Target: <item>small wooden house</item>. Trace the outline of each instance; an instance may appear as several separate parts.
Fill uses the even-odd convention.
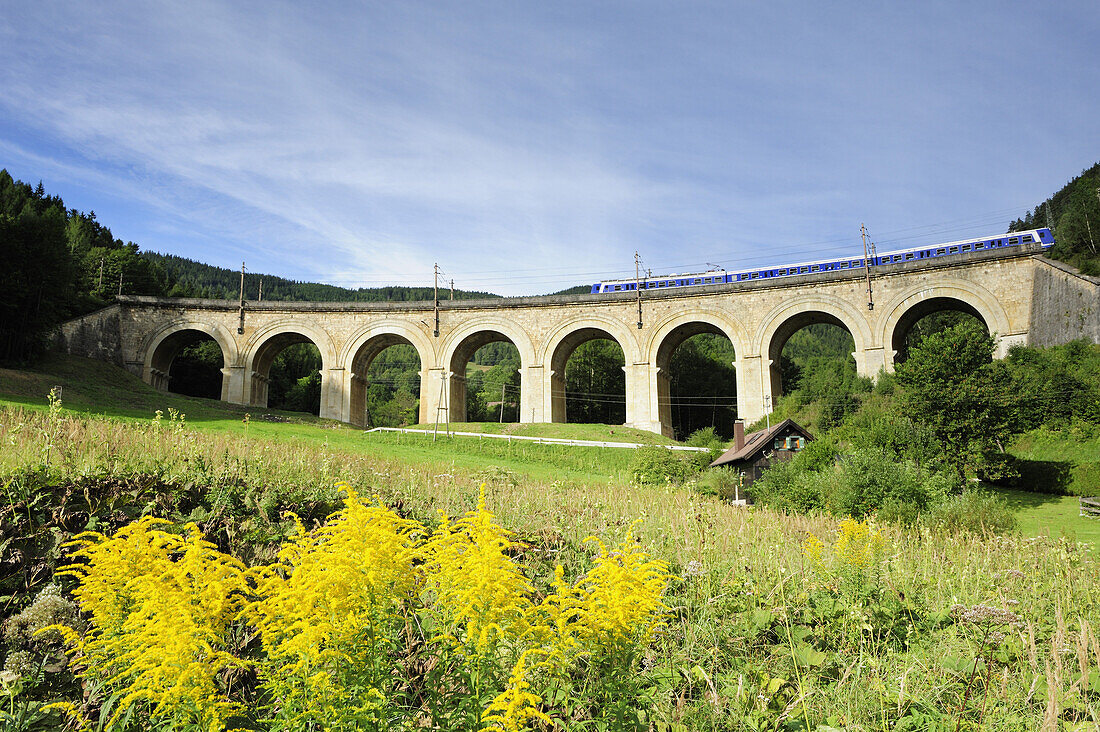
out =
[[[773,463],[792,459],[795,454],[814,439],[810,433],[789,418],[771,427],[745,436],[743,422],[735,422],[734,444],[710,465],[714,467],[725,465],[739,471],[743,477],[743,486],[750,485],[761,476],[764,470]]]

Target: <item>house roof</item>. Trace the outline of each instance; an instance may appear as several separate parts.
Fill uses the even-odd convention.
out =
[[[745,435],[744,445],[740,448],[732,446],[710,464],[710,468],[735,462],[751,459],[772,444],[773,438],[789,430],[799,433],[809,441],[814,439],[810,433],[792,420],[787,419],[771,427]]]

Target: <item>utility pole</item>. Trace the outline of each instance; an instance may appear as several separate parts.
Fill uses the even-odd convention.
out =
[[[438,263],[435,263],[434,268],[434,283],[433,287],[434,295],[434,327],[433,336],[438,338],[440,333],[439,326],[439,305],[438,290],[439,268]]]
[[[1049,201],[1045,202],[1047,223],[1047,228],[1049,228],[1053,231],[1054,229],[1052,216],[1051,209]]]
[[[1097,250],[1091,229],[1091,225],[1086,211],[1085,214],[1086,223],[1089,235],[1090,243],[1090,247],[1095,255]]]
[[[262,301],[263,287],[263,280],[261,279],[259,283],[258,301]]]
[[[636,282],[637,306],[638,317],[637,326],[638,329],[642,329],[643,325],[642,316],[641,291],[640,278],[640,257],[637,250],[635,254]]]
[[[454,280],[453,277],[450,281],[450,299],[452,302],[455,298]]]
[[[244,313],[244,307],[245,303],[244,294],[245,262],[242,262],[241,271],[238,314],[239,316],[239,322],[237,330],[238,334],[244,334],[244,322],[245,318]]]
[[[872,286],[870,272],[870,259],[868,255],[867,238],[867,231],[865,225],[861,222],[861,235],[863,243],[866,280],[868,299],[868,310],[873,311],[874,307]]]
[[[97,291],[102,291],[104,270],[105,262],[104,258],[101,258],[99,272],[99,276],[98,280]]]
[[[123,284],[123,273],[120,267],[119,283],[118,286],[118,296],[121,296],[122,292]]]
[[[500,414],[499,423],[503,424],[503,417],[505,394],[506,384],[502,382],[502,392],[501,399]]]

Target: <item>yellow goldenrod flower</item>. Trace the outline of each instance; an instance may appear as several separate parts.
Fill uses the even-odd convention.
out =
[[[480,656],[502,635],[516,637],[524,631],[533,586],[506,552],[524,546],[509,540],[510,533],[495,522],[493,514],[486,508],[485,487],[483,483],[477,507],[452,524],[444,517],[441,525],[433,534],[424,549],[428,558],[426,589],[431,598],[430,604],[446,625],[454,633],[457,642],[474,648]]]
[[[355,728],[357,724],[370,722],[385,703],[385,692],[378,687],[390,677],[387,639],[402,602],[409,598],[418,581],[414,567],[419,557],[417,539],[424,531],[418,523],[402,518],[380,503],[362,500],[350,486],[341,485],[348,495],[342,510],[314,533],[300,532],[295,541],[280,552],[278,564],[250,571],[257,597],[245,610],[245,615],[259,631],[268,661],[260,673],[266,689],[280,700],[280,716],[303,725],[314,720],[331,729]]]
[[[824,545],[818,537],[810,533],[803,542],[803,554],[815,567],[819,567],[823,564],[822,555]]]
[[[237,614],[244,566],[200,538],[197,526],[188,523],[182,538],[155,528],[168,522],[146,517],[107,537],[97,533],[81,534],[75,541],[74,558],[85,561],[60,570],[80,581],[73,594],[92,619],[91,629],[78,644],[80,675],[97,679],[122,693],[108,727],[133,704],[148,704],[150,720],[171,719],[216,729],[239,710],[239,705],[226,700],[217,680],[222,671],[246,665],[225,650],[227,629]]]
[[[840,535],[834,549],[834,553],[840,561],[855,570],[861,571],[877,563],[881,559],[884,549],[884,542],[879,532],[873,529],[869,522],[865,523],[849,518],[841,522],[839,530]]]
[[[499,729],[508,732],[523,732],[528,729],[531,721],[537,720],[550,725],[551,718],[537,707],[542,701],[541,697],[529,691],[530,685],[525,679],[527,671],[526,664],[528,656],[538,652],[528,650],[524,652],[513,668],[511,676],[505,690],[494,698],[484,712],[481,720],[490,724],[490,729]]]

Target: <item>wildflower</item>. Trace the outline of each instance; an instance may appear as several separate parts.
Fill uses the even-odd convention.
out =
[[[862,571],[876,563],[882,556],[884,549],[884,542],[879,532],[872,529],[869,522],[865,523],[849,518],[840,523],[840,535],[834,549],[834,553],[841,562],[858,571]]]
[[[684,568],[682,575],[682,579],[686,579],[703,576],[705,573],[703,564],[696,560],[690,560]]]
[[[274,697],[280,698],[280,716],[304,727],[310,722],[352,725],[372,719],[387,701],[381,686],[386,682],[386,640],[401,603],[415,587],[416,538],[424,531],[417,523],[403,519],[380,503],[362,500],[350,486],[341,485],[348,495],[341,510],[316,532],[308,533],[301,529],[295,541],[280,552],[276,566],[253,569],[250,575],[256,585],[257,599],[246,607],[245,614],[259,631],[269,661],[261,670],[262,683]]]
[[[985,626],[999,626],[1022,627],[1024,623],[1021,617],[1017,614],[1008,610],[981,604],[968,607],[956,604],[951,607],[951,614],[961,623]]]
[[[149,704],[149,720],[184,720],[211,729],[223,727],[225,721],[239,710],[239,705],[225,700],[217,681],[224,671],[246,665],[225,650],[228,627],[237,614],[243,566],[200,538],[197,526],[188,523],[183,537],[157,529],[168,522],[145,516],[109,538],[95,532],[78,535],[73,556],[86,563],[63,568],[60,573],[74,576],[80,583],[73,593],[84,611],[91,615],[91,630],[77,642],[81,677],[101,679],[108,688],[116,688],[119,698],[107,728],[135,704]],[[59,626],[49,626],[38,633],[58,630],[76,641],[76,633]]]
[[[803,555],[815,566],[820,566],[823,564],[822,555],[824,545],[818,537],[813,534],[809,534],[803,542]]]
[[[538,708],[542,700],[539,696],[529,691],[530,685],[525,679],[527,671],[526,663],[528,656],[539,652],[527,650],[523,653],[513,668],[511,676],[505,690],[494,698],[483,713],[482,721],[491,724],[493,728],[511,732],[521,732],[528,729],[528,724],[536,720],[546,724],[551,724],[551,718]]]
[[[666,562],[649,559],[647,554],[639,549],[631,531],[626,538],[614,551],[609,551],[602,541],[590,536],[585,542],[595,542],[600,549],[593,568],[578,584],[583,597],[579,610],[579,619],[591,642],[624,641],[630,643],[644,643],[649,641],[663,621],[663,613],[668,609],[660,600],[670,578]]]
[[[514,635],[523,631],[522,624],[531,604],[529,598],[534,588],[516,564],[507,556],[506,551],[524,546],[509,539],[510,533],[495,522],[493,514],[486,508],[485,485],[482,484],[477,507],[452,524],[443,516],[443,522],[426,544],[426,553],[429,559],[426,590],[433,596],[433,605],[452,629],[462,631],[461,638],[455,637],[456,642],[471,645],[478,654],[484,654],[497,637],[511,629]]]

